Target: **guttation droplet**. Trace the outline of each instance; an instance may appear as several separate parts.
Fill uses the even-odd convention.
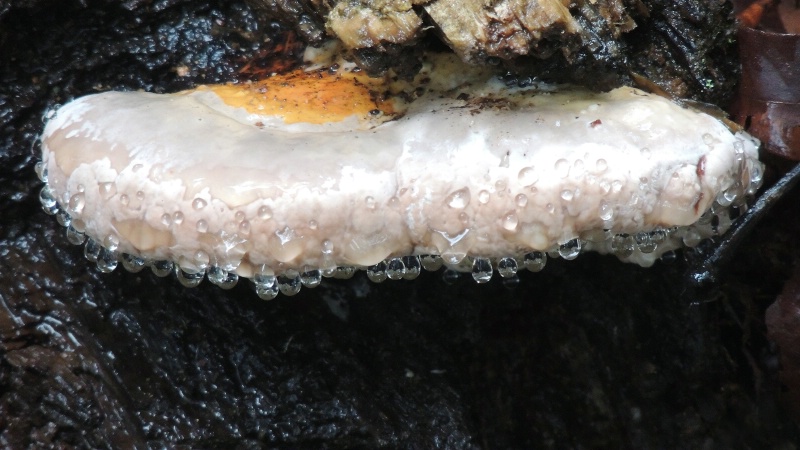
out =
[[[503,216],[502,223],[503,228],[508,231],[516,231],[518,224],[518,216],[513,212],[508,212]]]
[[[528,187],[534,184],[538,181],[538,175],[533,167],[526,167],[521,169],[518,175],[518,179],[520,184],[524,187]]]
[[[196,210],[200,210],[206,207],[207,203],[204,199],[200,198],[197,198],[192,201],[192,208]]]
[[[504,278],[508,278],[512,277],[516,275],[518,269],[518,265],[515,259],[511,257],[503,257],[498,263],[498,273]]]
[[[471,195],[470,191],[468,187],[464,187],[453,192],[449,194],[445,200],[446,204],[450,207],[456,209],[462,209],[469,205],[471,199]]]
[[[580,239],[577,238],[570,240],[565,243],[560,245],[558,249],[558,253],[563,259],[568,260],[572,260],[576,258],[579,254],[581,250],[582,245]]]
[[[491,279],[493,272],[491,261],[487,258],[482,257],[478,257],[473,260],[472,269],[471,273],[473,278],[476,282],[480,284],[487,283]]]

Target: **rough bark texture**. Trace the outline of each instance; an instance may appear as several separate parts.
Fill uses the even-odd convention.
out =
[[[631,73],[635,72],[652,80],[670,94],[724,105],[730,100],[737,77],[738,68],[730,3],[699,0],[474,0],[456,2],[447,0],[388,2],[381,0],[345,0],[319,3],[276,0],[248,0],[268,17],[288,19],[310,43],[318,43],[327,35],[340,37],[353,52],[355,59],[370,72],[381,72],[391,68],[407,68],[414,65],[414,51],[425,37],[429,43],[437,37],[465,60],[475,64],[501,64],[520,78],[536,77],[551,81],[574,82],[600,89],[607,89],[632,82]]]
[[[262,34],[249,9],[236,2],[195,1],[129,2],[123,7],[111,0],[94,2],[31,0],[0,9],[0,244],[0,447],[7,448],[275,448],[788,448],[800,440],[797,428],[776,404],[775,358],[764,339],[763,311],[790,272],[788,262],[800,249],[796,236],[797,198],[787,200],[740,252],[737,267],[724,274],[721,295],[711,302],[683,291],[681,262],[644,269],[589,254],[570,262],[551,262],[542,274],[524,274],[515,288],[496,280],[480,287],[467,278],[447,285],[438,274],[424,274],[416,281],[371,285],[361,276],[347,282],[326,281],[321,287],[265,304],[244,284],[226,292],[208,284],[188,291],[171,278],[161,279],[148,272],[99,274],[83,259],[81,249],[68,243],[55,219],[42,213],[36,196],[40,185],[33,172],[42,113],[50,106],[98,89],[176,90],[198,81],[230,78],[275,33]]]

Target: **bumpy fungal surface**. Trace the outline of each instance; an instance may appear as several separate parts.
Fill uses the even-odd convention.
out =
[[[538,86],[510,89],[481,69],[466,69],[451,56],[432,57],[414,83],[373,79],[347,68],[289,73],[251,84],[208,86],[172,95],[110,92],[84,97],[63,106],[49,121],[43,136],[42,201],[47,211],[57,214],[74,243],[89,237],[85,254],[103,270],[114,270],[119,259],[129,271],[149,266],[162,275],[174,270],[185,285],[197,285],[205,276],[222,287],[232,286],[240,275],[254,279],[258,294],[265,298],[319,284],[322,275],[346,277],[363,268],[374,281],[415,277],[421,267],[471,270],[476,281],[487,282],[496,267],[503,277],[513,277],[518,269],[541,270],[547,257],[575,258],[583,249],[615,254],[624,260],[648,266],[666,252],[722,232],[730,222],[728,210],[757,189],[761,180],[756,141],[743,133],[733,133],[718,120],[629,87],[598,94],[577,88]]]

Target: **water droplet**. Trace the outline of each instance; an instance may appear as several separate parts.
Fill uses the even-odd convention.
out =
[[[116,251],[101,247],[98,253],[96,262],[98,270],[103,273],[109,273],[113,271],[117,267],[118,263],[118,254]]]
[[[647,254],[651,253],[655,251],[657,247],[657,243],[653,240],[651,235],[647,232],[640,232],[635,235],[635,240],[637,244],[639,251],[643,253]]]
[[[117,249],[119,245],[119,238],[116,236],[111,234],[106,236],[103,242],[103,246],[108,249],[112,251],[118,250]]]
[[[526,254],[523,259],[523,264],[525,268],[532,272],[538,272],[542,270],[545,266],[547,261],[547,255],[543,252],[538,251],[534,251]]]
[[[298,271],[294,270],[287,270],[284,274],[277,277],[277,281],[280,292],[287,296],[293,296],[300,292],[302,285]]]
[[[649,160],[651,157],[651,151],[650,149],[645,147],[640,150],[640,153],[643,158]]]
[[[611,184],[612,191],[615,193],[619,193],[621,190],[623,186],[623,183],[619,180],[614,180]]]
[[[528,203],[528,197],[524,194],[518,194],[515,198],[516,205],[520,208],[525,208]]]
[[[682,240],[685,246],[690,247],[695,247],[702,241],[702,237],[698,231],[693,228],[686,229]]]
[[[455,209],[463,209],[469,204],[471,199],[471,194],[468,186],[450,193],[446,198],[445,201],[448,206]]]
[[[465,226],[466,227],[470,225],[470,220],[469,215],[464,212],[461,212],[458,217],[461,224]]]
[[[382,261],[377,264],[368,267],[366,271],[367,276],[369,280],[375,283],[381,283],[387,279],[386,268],[386,263]]]
[[[324,240],[322,243],[322,253],[326,255],[331,255],[333,252],[334,248],[334,244],[329,240]]]
[[[388,260],[386,267],[386,273],[389,279],[396,280],[402,279],[405,272],[405,266],[401,258],[396,257]]]
[[[251,229],[251,225],[249,221],[247,220],[243,220],[239,225],[238,229],[240,234],[244,236],[248,236],[250,233]]]
[[[493,274],[493,270],[491,262],[488,258],[478,257],[474,258],[472,266],[472,276],[475,281],[480,284],[487,283],[491,278]]]
[[[599,210],[599,215],[602,220],[607,221],[611,220],[614,215],[614,210],[605,200],[601,200]]]
[[[574,193],[573,191],[568,189],[565,189],[561,191],[560,195],[563,200],[567,201],[571,201],[574,197]]]
[[[173,265],[174,265],[171,261],[165,260],[160,261],[153,261],[150,266],[152,271],[156,276],[160,277],[164,277],[168,275],[173,271]]]
[[[413,255],[401,257],[405,266],[405,272],[403,278],[407,280],[412,280],[417,278],[420,274],[421,270],[421,266],[420,257]]]
[[[201,210],[207,206],[207,201],[201,198],[195,198],[192,202],[192,208],[195,210]]]
[[[376,206],[376,202],[374,198],[371,196],[367,196],[365,199],[365,203],[367,208],[371,210],[374,210]]]
[[[58,211],[56,214],[56,219],[59,224],[64,227],[69,227],[67,226],[71,225],[72,221],[71,217],[64,211]]]
[[[498,263],[498,271],[502,278],[508,278],[513,277],[517,274],[518,266],[517,261],[511,257],[503,257]]]
[[[272,216],[272,210],[268,206],[264,205],[258,209],[258,217],[263,220],[267,220],[271,218]]]
[[[208,224],[206,220],[202,219],[201,219],[196,222],[196,228],[198,232],[202,233],[206,233],[208,230]]]
[[[512,232],[516,230],[518,225],[518,218],[515,212],[511,211],[513,212],[508,212],[503,216],[502,221],[502,225],[504,229],[508,231],[512,231]]]
[[[558,177],[565,178],[569,175],[570,167],[569,161],[563,159],[558,159],[555,163],[554,168]]]
[[[502,194],[505,190],[507,186],[507,184],[505,180],[500,180],[496,181],[495,186],[496,191],[498,194]]]
[[[555,213],[555,206],[551,203],[547,203],[546,205],[546,209],[548,213],[553,214]]]
[[[205,271],[193,272],[188,272],[183,270],[178,264],[174,265],[174,270],[176,277],[180,283],[184,286],[188,288],[192,288],[198,286],[202,281],[205,275]]]
[[[100,251],[101,247],[94,239],[88,238],[84,247],[84,255],[87,260],[91,262],[97,262],[97,257]]]
[[[161,217],[161,222],[165,227],[169,227],[171,225],[172,221],[172,216],[168,213],[164,213]]]
[[[138,200],[142,200],[145,198],[145,194],[142,190],[136,192],[136,196]]]
[[[81,214],[85,205],[85,195],[79,192],[71,196],[69,200],[68,205],[69,210],[75,214]]]
[[[57,211],[57,201],[53,195],[51,190],[47,184],[40,190],[39,199],[42,206],[45,212],[52,215]]]
[[[355,274],[357,268],[350,266],[340,266],[335,269],[333,273],[333,277],[339,279],[348,279],[352,278]]]
[[[490,198],[490,194],[489,192],[485,190],[481,190],[478,195],[478,199],[481,204],[486,204],[489,202]]]
[[[146,261],[142,258],[129,254],[123,253],[120,258],[123,266],[127,271],[133,273],[137,273],[141,271],[146,265]]]
[[[103,198],[107,199],[111,197],[116,194],[116,184],[113,182],[102,182],[98,184],[98,189],[100,193]]]
[[[612,237],[610,245],[611,250],[613,251],[615,255],[621,258],[625,258],[631,256],[635,250],[635,240],[632,236],[625,234],[619,234]]]
[[[133,165],[132,170],[133,172],[137,172],[143,168],[143,165],[139,163]]]
[[[534,167],[526,167],[521,169],[518,175],[518,180],[521,186],[526,187],[530,186],[534,184],[538,181],[538,175],[536,172]]]
[[[396,208],[399,206],[400,202],[399,198],[395,196],[392,196],[388,201],[388,203],[389,207]]]
[[[311,266],[305,265],[300,276],[300,280],[303,286],[310,288],[314,288],[320,285],[322,277],[321,271],[317,268]]]
[[[703,142],[707,145],[709,145],[713,144],[714,140],[714,139],[712,135],[708,133],[704,133],[702,136],[702,138]]]
[[[45,166],[43,161],[38,161],[35,165],[35,172],[37,176],[41,182],[47,183],[47,170]]]
[[[596,161],[596,163],[595,167],[597,172],[601,173],[606,171],[608,167],[607,161],[601,158]]]
[[[229,271],[217,266],[211,266],[207,273],[207,279],[214,284],[225,290],[232,289],[238,282],[239,276],[234,272]]]
[[[127,206],[128,205],[130,200],[128,195],[126,194],[122,194],[119,196],[119,200],[120,202],[123,206]]]
[[[68,241],[74,245],[79,245],[83,243],[85,239],[85,235],[81,232],[76,229],[70,224],[66,229],[66,236]]]
[[[560,245],[558,249],[558,253],[563,259],[568,260],[572,260],[576,258],[580,253],[582,245],[580,239],[576,238],[571,240],[570,240],[565,243]]]
[[[318,229],[318,225],[317,221],[312,219],[312,220],[309,221],[308,224],[309,229],[314,230]]]
[[[428,271],[434,271],[439,270],[442,266],[444,262],[440,256],[434,255],[424,255],[420,258],[421,260],[421,264],[424,269]]]

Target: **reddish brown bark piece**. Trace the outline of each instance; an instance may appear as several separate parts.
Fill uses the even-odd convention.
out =
[[[796,417],[800,417],[800,265],[794,271],[792,278],[785,284],[782,292],[774,303],[767,309],[765,320],[769,339],[778,345],[780,356],[781,369],[779,377],[781,382],[788,388],[785,399],[794,412]]]
[[[743,72],[737,101],[733,111],[737,122],[742,125],[752,134],[762,140],[767,151],[791,159],[800,160],[800,34],[787,34],[742,27],[738,33]]]

